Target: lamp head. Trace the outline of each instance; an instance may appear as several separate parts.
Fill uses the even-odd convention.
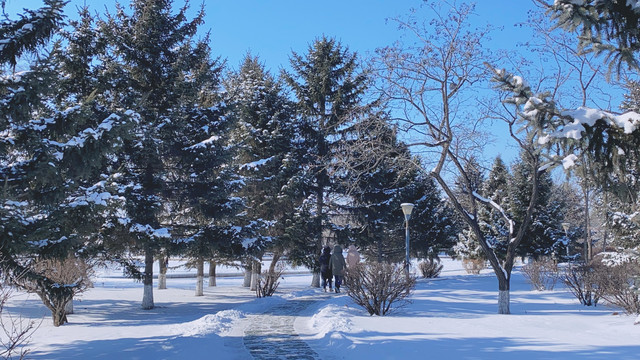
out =
[[[414,207],[414,204],[410,203],[402,203],[401,206],[403,212],[405,216],[405,219],[408,221],[411,215],[412,211]]]

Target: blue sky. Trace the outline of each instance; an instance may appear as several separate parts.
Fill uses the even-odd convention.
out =
[[[422,1],[418,0],[324,0],[320,1],[304,0],[205,0],[206,19],[202,31],[210,30],[214,55],[227,59],[230,67],[237,68],[247,51],[259,56],[268,68],[274,71],[287,64],[292,50],[303,54],[314,39],[323,35],[336,38],[353,51],[365,56],[380,47],[392,44],[400,35],[394,23],[387,19],[407,14],[411,8],[419,7]],[[521,38],[525,30],[515,28],[514,24],[525,21],[529,9],[533,8],[531,0],[481,0],[476,3],[477,21],[479,25],[488,23],[505,29],[493,34],[495,47],[512,48]],[[74,17],[77,7],[86,4],[94,11],[103,12],[105,6],[112,8],[116,1],[102,0],[71,0],[66,8],[66,15]],[[24,8],[36,8],[42,5],[42,0],[7,0],[7,14],[14,14]],[[198,9],[201,1],[191,1],[191,9]],[[175,1],[174,6],[181,6],[183,1]],[[122,0],[121,4],[128,4],[128,0]]]

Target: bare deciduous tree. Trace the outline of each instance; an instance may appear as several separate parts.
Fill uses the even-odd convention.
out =
[[[517,226],[501,206],[475,192],[458,192],[450,179],[454,178],[461,182],[458,187],[464,189],[473,189],[467,164],[484,144],[485,137],[480,131],[480,122],[483,118],[478,109],[479,105],[472,101],[478,96],[471,91],[473,87],[488,79],[487,67],[482,64],[489,58],[481,45],[489,30],[469,30],[469,18],[473,13],[473,6],[437,2],[426,4],[435,17],[429,21],[420,22],[414,15],[405,20],[397,19],[399,26],[412,36],[415,42],[398,44],[378,51],[376,71],[383,80],[382,93],[384,99],[392,105],[398,129],[405,132],[408,145],[424,159],[433,160],[429,173],[436,181],[447,195],[451,204],[475,236],[493,269],[499,284],[499,296],[498,313],[510,314],[510,278],[516,255],[516,250],[530,224],[538,192],[538,183],[540,176],[540,148],[537,144],[538,132],[534,129],[525,128],[524,136],[519,130],[528,124],[519,121],[523,104],[506,102],[505,106],[516,105],[504,118],[509,126],[510,134],[528,158],[528,164],[532,167],[531,196],[524,218]],[[509,226],[509,241],[504,261],[500,261],[487,241],[479,224],[478,211],[481,206],[492,207],[500,212]],[[514,86],[525,86],[517,83],[518,77],[504,78],[505,74],[494,72],[495,82],[515,81]]]

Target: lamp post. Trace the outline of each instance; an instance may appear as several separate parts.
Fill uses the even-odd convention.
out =
[[[566,244],[566,251],[567,261],[569,257],[569,243],[570,241],[568,235],[568,230],[570,226],[570,223],[566,222],[564,222],[561,224],[565,232]]]
[[[405,217],[405,234],[406,236],[405,241],[406,249],[405,268],[405,272],[408,277],[409,274],[409,264],[410,258],[409,251],[410,247],[409,240],[409,222],[413,208],[414,208],[414,204],[410,203],[401,203],[401,207]]]

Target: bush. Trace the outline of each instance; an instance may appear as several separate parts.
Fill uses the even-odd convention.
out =
[[[345,280],[348,285],[347,290],[347,295],[358,305],[362,307],[371,315],[375,315],[384,316],[392,310],[392,305],[396,307],[400,307],[410,302],[407,300],[415,286],[416,278],[412,276],[407,276],[402,266],[383,263],[362,263],[348,270],[345,275]]]
[[[36,293],[41,299],[43,303],[51,312],[54,326],[58,327],[68,322],[67,317],[67,310],[74,296],[85,291],[93,285],[90,279],[93,274],[93,269],[91,265],[81,259],[71,257],[64,259],[41,259],[36,261],[32,266],[32,271],[53,282],[53,285],[45,285],[41,282],[27,281],[21,281],[17,284],[28,292]]]
[[[264,271],[258,280],[256,288],[256,294],[258,298],[269,297],[273,295],[277,289],[279,285],[279,280],[284,270],[284,266],[278,266],[275,270],[271,271]]]
[[[521,270],[524,276],[534,289],[541,291],[546,290],[553,290],[558,280],[561,276],[558,267],[557,262],[548,258],[543,258],[532,262],[523,266]]]
[[[486,265],[486,261],[483,259],[476,258],[472,259],[470,258],[466,258],[461,261],[465,270],[466,270],[468,274],[475,274],[475,275],[479,274],[481,270],[485,269]]]
[[[640,314],[640,300],[634,280],[639,273],[637,264],[625,263],[613,266],[602,266],[602,271],[597,272],[596,281],[601,292],[602,299],[608,303],[623,308],[628,314]]]
[[[570,266],[565,273],[563,280],[565,284],[575,297],[585,306],[596,306],[602,294],[602,290],[598,285],[598,280],[599,274],[602,270],[602,266],[595,263],[589,264],[575,264]]]
[[[424,261],[419,264],[419,268],[422,274],[423,278],[437,278],[440,274],[443,268],[443,266],[438,260],[434,259],[429,259]]]

